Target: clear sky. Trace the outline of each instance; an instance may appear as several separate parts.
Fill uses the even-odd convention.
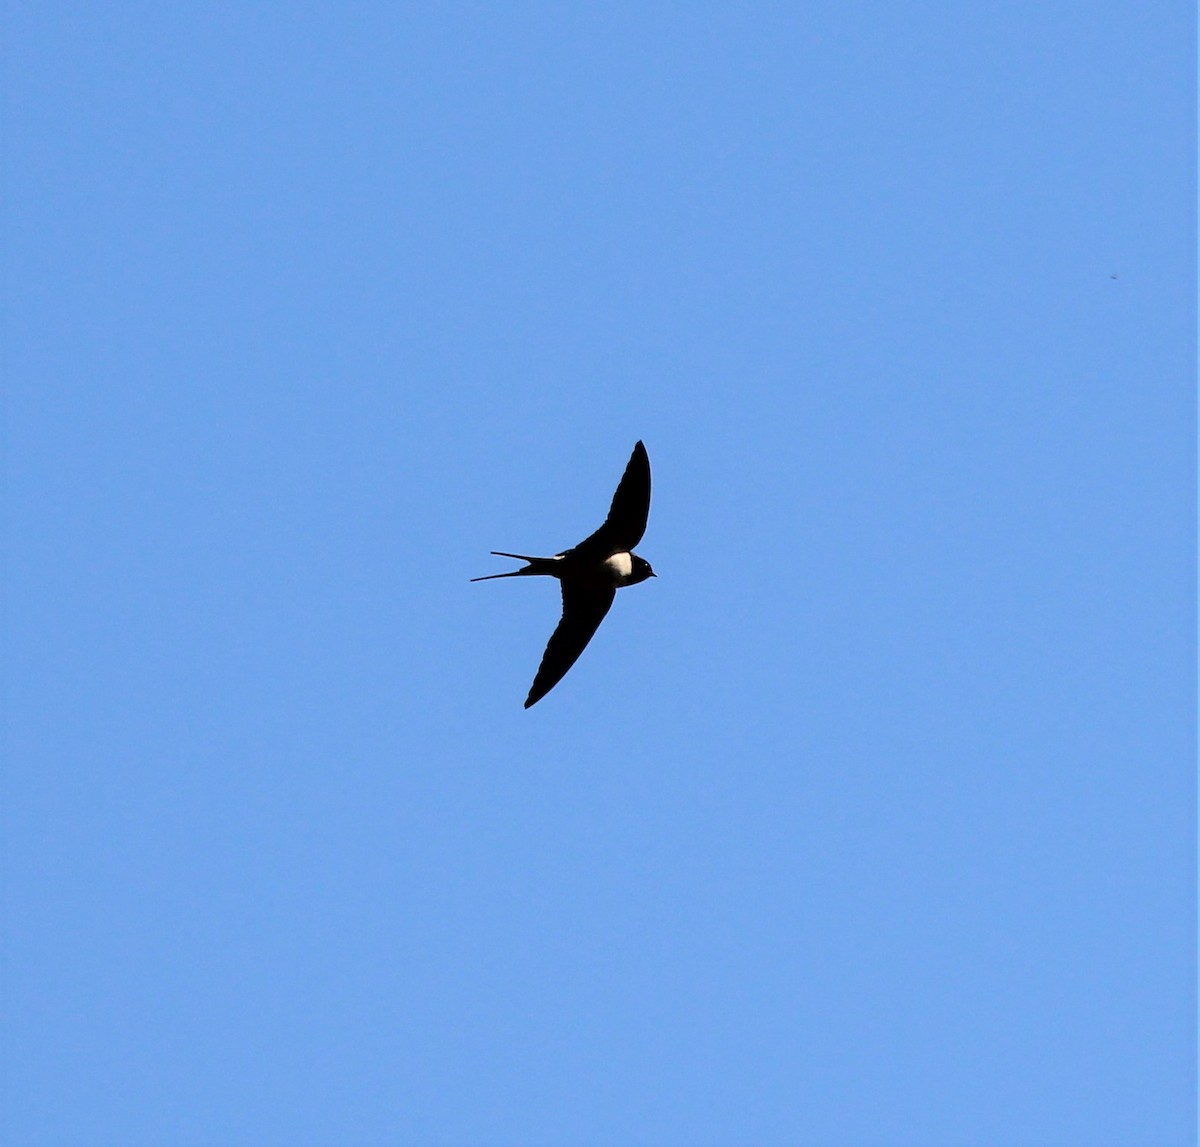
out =
[[[848,2],[765,4],[15,3],[5,8],[6,549],[2,1136],[18,1147],[754,1147],[1183,1147],[1195,1134],[1195,16],[1190,3]],[[467,582],[509,566],[488,550],[554,553],[596,528],[637,438],[646,441],[656,485],[643,552],[661,576],[627,591],[564,683],[528,713],[521,705],[560,607],[552,581]]]

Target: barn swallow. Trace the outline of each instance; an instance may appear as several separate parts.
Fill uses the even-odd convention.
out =
[[[563,603],[561,620],[550,638],[524,706],[527,710],[545,695],[562,679],[584,650],[614,601],[616,589],[639,583],[656,575],[647,561],[632,552],[645,532],[650,504],[651,476],[647,453],[641,440],[637,442],[615,493],[606,520],[600,528],[576,546],[548,558],[491,551],[496,554],[529,563],[516,571],[471,579],[471,582],[518,576],[547,575],[559,579]]]

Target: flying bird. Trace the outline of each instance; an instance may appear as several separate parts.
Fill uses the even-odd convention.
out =
[[[583,651],[611,607],[617,588],[636,584],[656,576],[648,562],[632,552],[645,533],[650,504],[651,478],[648,456],[642,441],[637,442],[612,500],[610,510],[603,525],[578,545],[548,558],[491,551],[495,554],[529,563],[516,571],[469,579],[473,582],[518,576],[547,575],[559,579],[563,602],[561,620],[552,634],[524,705],[527,710],[544,696],[564,677]]]

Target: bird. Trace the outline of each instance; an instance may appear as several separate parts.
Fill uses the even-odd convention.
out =
[[[473,582],[523,576],[550,576],[559,579],[562,598],[562,616],[547,645],[523,708],[529,709],[557,685],[581,655],[611,607],[618,589],[657,577],[649,562],[632,552],[645,533],[650,505],[651,479],[649,460],[643,441],[637,441],[612,500],[605,523],[576,546],[547,558],[492,550],[492,554],[528,563],[522,569],[469,579]]]

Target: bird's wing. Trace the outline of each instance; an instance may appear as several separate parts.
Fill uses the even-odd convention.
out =
[[[632,550],[641,539],[646,529],[651,497],[651,476],[648,455],[640,439],[635,446],[622,478],[614,495],[607,519],[599,529],[569,552],[602,560],[616,553]]]
[[[615,596],[615,589],[610,587],[597,588],[572,586],[564,582],[562,586],[563,608],[562,618],[550,638],[524,706],[527,710],[550,691],[566,674],[586,647],[610,608]]]

